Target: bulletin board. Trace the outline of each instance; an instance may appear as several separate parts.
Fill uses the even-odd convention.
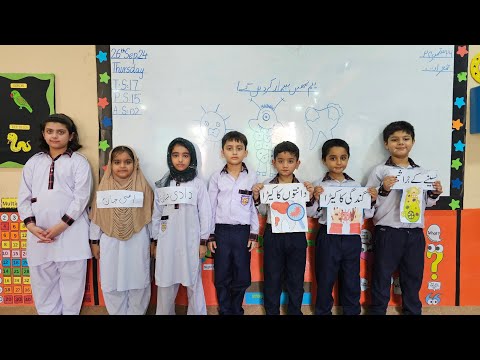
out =
[[[21,168],[32,155],[39,151],[38,145],[41,134],[40,123],[55,111],[54,100],[54,74],[0,74],[0,168]]]

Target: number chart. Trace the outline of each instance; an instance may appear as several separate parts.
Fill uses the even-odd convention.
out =
[[[23,222],[21,221],[17,212],[8,211],[0,211],[1,250],[0,279],[0,306],[7,306],[11,305],[16,306],[29,305],[33,305],[33,300],[30,282],[30,274],[26,255],[27,239],[27,230]]]

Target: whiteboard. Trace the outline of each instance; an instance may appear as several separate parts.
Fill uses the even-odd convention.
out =
[[[288,139],[299,146],[301,164],[295,175],[301,179],[312,181],[323,177],[326,171],[321,161],[321,145],[332,137],[344,139],[350,146],[351,157],[346,172],[364,185],[374,166],[386,160],[389,155],[383,145],[382,130],[389,122],[401,120],[408,121],[415,127],[416,139],[411,155],[415,162],[429,170],[437,170],[445,190],[443,195],[449,196],[452,132],[453,45],[400,45],[390,46],[380,45],[330,46],[246,45],[191,45],[111,45],[111,83],[112,89],[113,145],[130,145],[137,151],[142,169],[151,185],[167,171],[166,151],[169,143],[176,137],[184,137],[193,142],[197,150],[200,176],[207,182],[214,171],[219,171],[225,164],[220,155],[222,135],[231,130],[238,130],[247,136],[249,154],[245,161],[249,170],[257,172],[260,182],[276,174],[270,163],[274,145]]]

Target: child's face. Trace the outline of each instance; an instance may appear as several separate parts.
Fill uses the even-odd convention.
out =
[[[413,146],[414,142],[411,135],[408,134],[404,131],[400,130],[395,132],[389,136],[387,142],[385,143],[385,147],[390,153],[393,157],[400,158],[407,158]]]
[[[344,147],[335,146],[330,149],[326,157],[323,161],[327,168],[329,172],[338,175],[342,175],[347,166],[349,158],[347,151]]]
[[[57,122],[47,122],[43,131],[42,134],[44,138],[50,149],[60,150],[64,149],[66,150],[68,146],[68,142],[72,139],[73,135],[68,132],[67,126],[61,123]]]
[[[244,159],[248,154],[248,152],[245,148],[245,145],[241,142],[233,140],[228,140],[225,144],[222,150],[222,154],[225,158],[227,163],[231,165],[238,165],[242,163]]]
[[[299,168],[300,162],[295,156],[295,155],[289,152],[282,152],[277,154],[276,158],[272,160],[272,164],[281,176],[288,176],[292,175],[295,170]]]
[[[176,144],[172,149],[171,154],[171,158],[174,168],[178,171],[183,171],[187,169],[190,164],[191,160],[190,152],[187,148],[180,144]]]
[[[112,160],[112,172],[115,178],[122,179],[122,180],[127,179],[132,175],[134,168],[134,161],[127,152],[116,153]]]

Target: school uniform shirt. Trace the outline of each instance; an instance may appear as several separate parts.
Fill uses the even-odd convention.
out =
[[[368,179],[367,184],[368,187],[379,187],[379,194],[375,206],[376,211],[373,220],[374,225],[381,225],[396,228],[424,228],[424,214],[425,208],[435,205],[438,200],[439,195],[435,195],[430,191],[423,191],[423,195],[421,223],[402,223],[400,220],[400,205],[402,194],[402,189],[393,189],[388,193],[386,193],[381,185],[385,176],[388,176],[391,168],[401,168],[393,162],[390,156],[385,163],[377,165],[373,170]],[[422,171],[426,170],[418,165],[409,157],[407,169],[416,168]]]
[[[90,222],[90,240],[96,240],[100,239],[100,275],[101,287],[104,292],[120,291],[124,291],[136,289],[143,289],[151,285],[150,274],[150,245],[151,223],[145,226],[138,232],[133,234],[129,240],[122,240],[106,235],[96,223]]]
[[[29,266],[37,266],[49,262],[73,261],[92,258],[89,242],[89,221],[86,209],[89,202],[93,183],[90,165],[84,155],[68,150],[53,160],[47,152],[37,153],[28,160],[23,169],[18,198],[18,210],[20,217],[26,225],[33,222],[39,227],[46,230],[63,220],[69,227],[57,237],[53,243],[38,243],[38,238],[31,233],[27,231],[27,257]]]
[[[344,177],[344,181],[341,181],[331,178],[328,171],[321,181],[320,179],[313,182],[312,186],[321,186],[324,188],[329,186],[342,187],[362,187],[360,183],[356,181],[345,173],[343,173]],[[315,218],[318,218],[318,222],[322,225],[326,225],[327,221],[327,209],[319,207],[319,201],[315,200],[312,207],[307,208],[307,216]],[[362,218],[360,223],[362,224],[364,219],[368,219],[373,217],[374,213],[374,208],[373,206],[369,209],[363,209]]]
[[[166,287],[176,284],[181,284],[185,286],[193,286],[197,281],[197,276],[201,276],[198,271],[200,259],[199,254],[199,246],[208,240],[211,229],[211,221],[212,211],[206,185],[201,179],[195,177],[192,181],[177,184],[179,186],[196,188],[197,194],[197,204],[178,204],[177,209],[175,204],[161,205],[159,199],[160,188],[155,189],[154,211],[152,217],[152,236],[157,242],[155,278],[157,286]],[[171,180],[169,186],[173,187],[177,186],[176,180]]]
[[[269,211],[269,209],[270,205],[258,202],[256,204],[259,215],[260,214],[263,216],[267,215],[267,223],[271,225],[271,211]],[[275,175],[272,179],[268,179],[263,182],[263,184],[279,184],[279,174]],[[292,183],[302,183],[302,185],[304,181],[302,181],[298,180],[294,174],[293,175]],[[313,206],[313,202],[308,201],[306,204],[307,209]]]
[[[218,224],[245,225],[250,225],[250,239],[256,240],[258,235],[259,227],[258,213],[254,204],[252,188],[257,182],[257,175],[253,172],[249,172],[245,164],[243,162],[242,169],[237,179],[228,173],[226,164],[221,171],[213,173],[210,180],[208,190],[212,207],[212,221],[213,225]]]

